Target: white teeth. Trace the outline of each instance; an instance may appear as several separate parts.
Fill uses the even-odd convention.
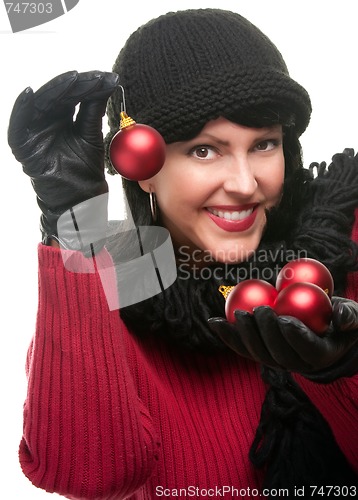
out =
[[[208,208],[208,211],[212,213],[213,215],[217,216],[226,220],[230,220],[235,221],[242,220],[251,215],[253,211],[253,208],[247,210],[239,211],[227,212],[229,211],[222,211],[211,208]]]

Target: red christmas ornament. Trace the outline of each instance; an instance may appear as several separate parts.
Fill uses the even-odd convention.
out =
[[[252,313],[254,308],[260,306],[265,305],[273,307],[277,296],[277,291],[274,286],[265,281],[257,279],[249,279],[251,280],[246,280],[239,283],[228,293],[225,305],[225,312],[227,320],[232,323],[236,322],[234,314],[235,310],[243,310]]]
[[[276,287],[279,292],[288,286],[294,283],[299,283],[306,282],[315,284],[325,291],[328,296],[331,297],[334,289],[334,285],[333,278],[329,270],[320,262],[314,259],[308,258],[301,258],[288,263],[283,267],[278,275],[276,283]]]
[[[319,335],[323,335],[328,328],[332,317],[332,304],[326,292],[320,287],[312,283],[297,283],[287,286],[279,292],[274,307],[275,312],[279,315],[292,316],[303,322],[306,326]]]
[[[124,112],[121,112],[120,130],[113,138],[109,147],[109,157],[114,168],[120,175],[129,180],[139,181],[147,179],[152,177],[159,172],[163,165],[165,160],[165,142],[160,133],[150,126],[138,124]]]

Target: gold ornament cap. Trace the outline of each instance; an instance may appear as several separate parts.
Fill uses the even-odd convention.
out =
[[[120,114],[120,129],[122,130],[131,126],[135,125],[137,123],[129,116],[128,116],[126,112],[122,111]]]
[[[229,286],[221,285],[218,289],[220,293],[224,296],[225,300],[226,300],[228,296],[234,287],[235,286]]]

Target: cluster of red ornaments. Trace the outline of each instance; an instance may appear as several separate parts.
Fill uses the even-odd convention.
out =
[[[332,312],[332,306],[330,298],[333,292],[334,286],[332,275],[324,265],[315,259],[302,258],[290,262],[282,268],[277,278],[275,287],[264,280],[254,279],[242,281],[232,289],[226,300],[225,313],[229,322],[235,323],[235,310],[243,310],[252,313],[255,307],[266,305],[272,307],[278,315],[292,316],[300,320],[308,327],[318,335],[323,335],[331,322]]]

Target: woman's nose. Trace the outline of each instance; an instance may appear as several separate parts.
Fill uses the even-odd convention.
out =
[[[235,193],[247,198],[253,195],[258,186],[257,180],[255,176],[255,172],[246,156],[240,156],[232,158],[229,165],[228,165],[225,173],[224,186],[225,191],[228,192]]]

